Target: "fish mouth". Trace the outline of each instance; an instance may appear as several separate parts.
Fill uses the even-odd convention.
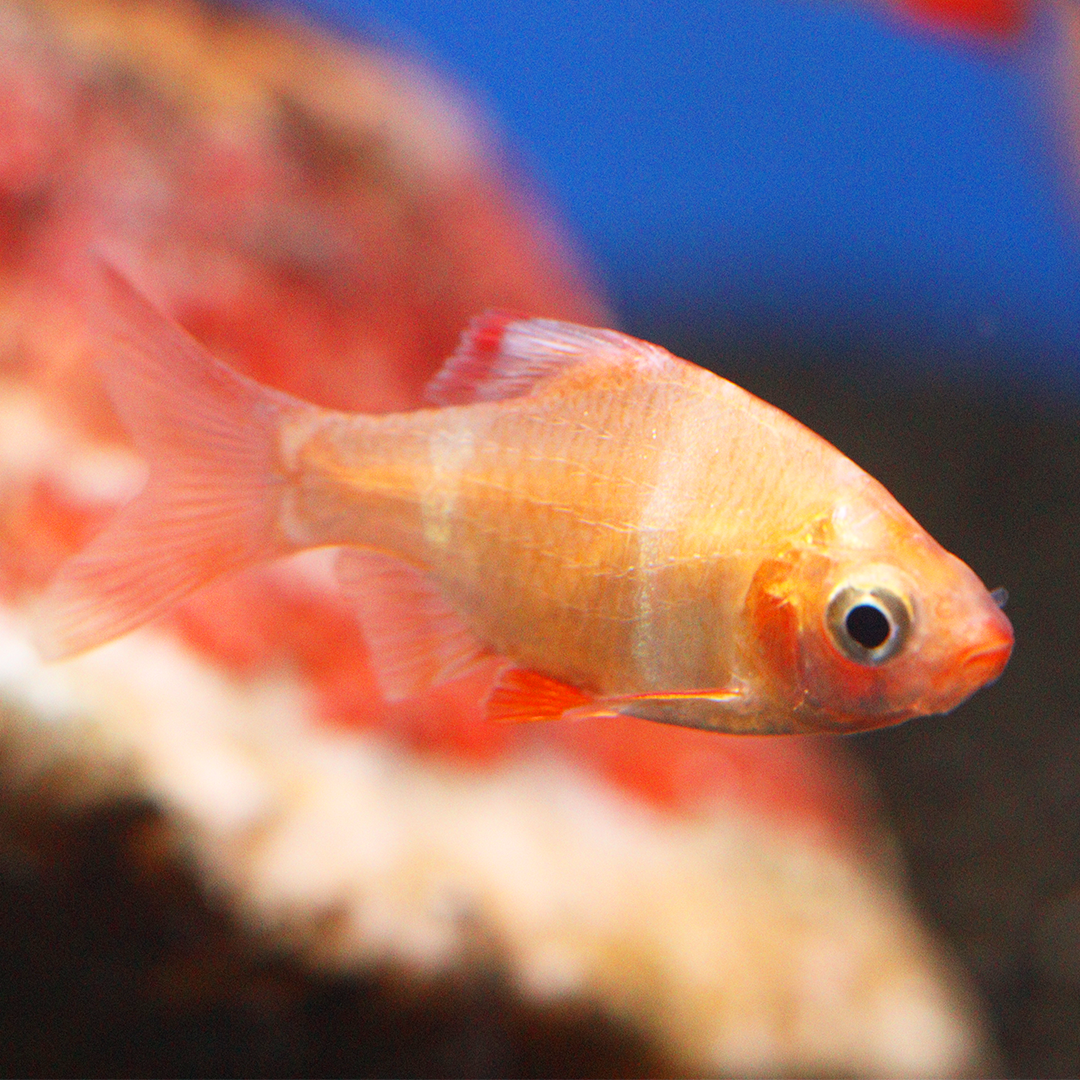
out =
[[[977,632],[968,637],[968,646],[954,655],[955,659],[941,668],[933,682],[934,690],[937,695],[935,712],[949,712],[978,690],[997,680],[1005,669],[1013,650],[1014,640],[1012,625],[1000,610],[994,607]]]
[[[960,669],[963,673],[963,682],[973,690],[988,684],[999,678],[1008,663],[1013,647],[1013,640],[1011,632],[989,643],[983,643],[967,651],[960,659]]]

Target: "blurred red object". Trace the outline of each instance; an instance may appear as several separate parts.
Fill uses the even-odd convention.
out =
[[[478,917],[507,949],[523,983],[554,995],[571,986],[660,1033],[697,1070],[886,1073],[972,1069],[985,1049],[971,1010],[892,885],[876,815],[841,744],[827,740],[732,738],[630,720],[507,727],[481,719],[484,672],[392,706],[377,694],[360,629],[318,553],[245,573],[202,590],[154,629],[52,670],[36,664],[19,621],[55,568],[135,490],[142,473],[88,361],[92,343],[66,298],[87,252],[103,251],[120,261],[141,289],[222,357],[261,380],[322,404],[366,412],[410,408],[473,314],[492,306],[595,324],[610,318],[550,211],[501,158],[472,111],[422,69],[371,47],[344,45],[301,25],[195,0],[29,0],[0,4],[0,655],[0,700],[41,719],[26,738],[43,744],[87,714],[94,736],[71,745],[91,759],[106,735],[149,794],[189,828],[207,877],[287,938],[310,920],[313,956],[337,964],[373,956],[446,958]],[[893,1021],[893,1005],[919,1030],[913,1043]]]
[[[957,32],[998,41],[1006,41],[1019,35],[1027,26],[1031,11],[1031,0],[890,0],[890,6],[915,23],[933,29]]]
[[[87,5],[44,0],[9,9],[0,81],[0,247],[7,252],[0,302],[11,340],[5,355],[75,431],[123,444],[87,358],[81,329],[64,308],[63,283],[89,251],[108,250],[136,273],[140,286],[210,347],[259,379],[323,404],[367,412],[417,406],[422,385],[450,351],[470,316],[490,306],[599,324],[609,320],[550,212],[505,167],[469,111],[421,70],[375,49],[351,50],[296,24],[284,27],[233,11],[184,2],[134,7],[112,0]],[[483,721],[476,706],[486,687],[475,679],[393,707],[382,702],[372,681],[360,628],[332,588],[285,564],[217,583],[186,602],[170,621],[185,640],[216,663],[246,677],[283,666],[296,671],[315,690],[327,723],[382,730],[413,748],[480,762],[501,756],[522,742],[551,741],[647,799],[685,807],[722,789],[772,813],[792,812],[812,828],[845,829],[857,822],[835,752],[822,744],[726,740],[629,720],[581,731],[569,724],[525,732]],[[31,593],[46,581],[60,557],[79,546],[116,504],[80,498],[47,474],[21,488],[8,484],[0,526],[6,542],[0,566],[8,596]],[[752,783],[736,779],[759,768],[764,775]]]

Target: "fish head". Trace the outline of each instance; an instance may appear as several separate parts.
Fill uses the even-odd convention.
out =
[[[756,682],[774,720],[771,730],[848,732],[880,727],[951,710],[1001,674],[1013,649],[1013,628],[994,597],[966,564],[940,546],[881,488],[883,498],[847,503],[816,523],[803,538],[762,561],[748,594],[746,609]]]

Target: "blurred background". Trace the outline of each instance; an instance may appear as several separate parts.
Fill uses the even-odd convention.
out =
[[[909,0],[905,3],[745,0],[627,3],[353,3],[310,0],[261,9],[301,16],[431,66],[509,147],[497,175],[528,209],[486,187],[448,227],[456,202],[410,214],[425,172],[379,175],[362,213],[470,255],[443,275],[463,293],[367,380],[354,407],[391,408],[408,401],[477,302],[538,306],[582,319],[608,319],[728,377],[803,420],[884,483],[930,532],[992,586],[1006,587],[1018,645],[1005,677],[951,715],[843,740],[894,837],[920,919],[944,942],[985,1006],[992,1050],[941,1069],[1066,1077],[1080,1072],[1080,727],[1077,723],[1080,572],[1080,10],[1071,0]],[[0,805],[2,968],[27,975],[2,986],[9,1072],[271,1072],[664,1074],[684,1070],[619,1011],[522,1006],[499,969],[486,981],[436,983],[418,996],[377,967],[351,980],[289,966],[289,927],[256,959],[175,854],[155,815],[198,815],[153,774],[149,800],[63,824],[23,799]],[[70,196],[45,204],[28,181],[42,155],[0,155],[0,232],[0,253],[47,252],[85,243],[86,219],[150,236],[140,280],[190,328],[263,376],[325,400],[349,401],[357,357],[347,351],[360,292],[348,292],[363,255],[339,254],[319,219],[273,209],[274,242],[230,229],[246,202],[219,207],[205,191],[238,190],[255,202],[295,181],[260,142],[193,166],[169,143],[164,156],[182,214],[152,185],[85,195],[113,169],[127,178],[121,153],[62,174]],[[243,586],[181,616],[182,639],[234,674],[264,647],[214,624],[257,605]],[[376,722],[404,743],[488,760],[511,736],[482,733],[466,710],[460,729],[396,715]],[[316,210],[335,209],[355,164],[296,108],[286,116],[287,149],[339,169],[315,176]],[[192,250],[230,248],[289,270],[282,279],[253,272],[241,311],[227,300],[235,280],[144,225],[167,219]],[[88,82],[122,124],[101,126],[92,145],[109,146],[164,125],[128,83]],[[0,575],[35,589],[86,529],[34,524],[35,547]],[[332,703],[332,718],[370,719],[336,682],[366,679],[346,648],[309,668],[287,655]],[[154,984],[187,1020],[167,1024],[140,1011],[146,956],[170,950]],[[904,1072],[887,1062],[808,1057],[778,1059],[796,1074]],[[199,854],[211,895],[248,892],[233,852],[218,865]],[[132,1045],[108,1043],[94,1008],[68,1015],[69,1002],[110,998]],[[821,766],[783,742],[769,774],[782,786]],[[40,1059],[53,1025],[75,1024],[68,1049]],[[5,559],[27,520],[0,506]],[[396,278],[372,309],[394,333]],[[8,316],[0,320],[5,379],[15,369]],[[313,369],[329,342],[342,344],[339,368]],[[50,130],[28,95],[31,137]],[[84,384],[41,380],[64,401]],[[390,94],[388,110],[410,115],[417,102]],[[59,331],[40,351],[66,355]],[[273,594],[297,622],[295,596]],[[289,330],[275,342],[266,311]],[[14,669],[0,648],[0,684]],[[0,144],[17,145],[0,116]],[[293,371],[274,351],[302,356]],[[34,942],[60,941],[44,959]],[[15,24],[0,4],[0,33]],[[497,269],[470,292],[488,261]],[[823,815],[842,817],[831,795]]]
[[[527,173],[539,178],[579,237],[624,325],[629,327],[697,321],[727,342],[762,338],[798,349],[871,350],[899,371],[941,376],[1016,377],[1033,390],[1076,386],[1080,303],[1076,288],[1078,257],[1068,85],[1071,6],[1000,1],[925,4],[748,0],[723,2],[601,4],[393,3],[373,5],[311,1],[298,8],[420,55],[472,92],[503,129]]]
[[[303,10],[415,50],[474,93],[508,133],[526,171],[540,178],[584,244],[622,326],[730,377],[805,421],[884,482],[933,534],[972,565],[989,586],[1007,586],[1018,645],[1005,678],[953,715],[847,740],[873,771],[901,840],[921,907],[976,974],[1013,1074],[1072,1075],[1080,1068],[1080,566],[1080,190],[1077,5],[1070,3],[886,4],[793,0],[657,3],[307,3]]]

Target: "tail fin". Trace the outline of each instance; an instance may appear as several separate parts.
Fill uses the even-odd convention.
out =
[[[247,379],[215,359],[179,327],[161,314],[116,271],[103,265],[93,305],[103,338],[100,368],[116,409],[151,467],[147,485],[82,552],[65,564],[43,597],[36,618],[38,647],[50,659],[58,659],[98,646],[142,624],[214,577],[290,550],[276,528],[284,477],[278,460],[276,435],[283,416],[313,407]]]

